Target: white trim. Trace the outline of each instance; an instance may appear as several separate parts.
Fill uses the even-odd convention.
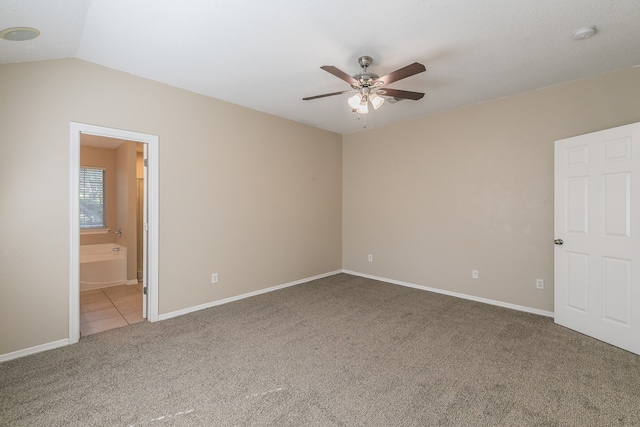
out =
[[[358,276],[389,283],[417,289],[441,294],[492,305],[515,310],[539,315],[554,318],[554,313],[552,312],[533,308],[480,297],[428,287],[396,280],[365,274],[343,269],[342,273]]]
[[[154,139],[147,144],[147,165],[146,169],[147,189],[147,234],[148,238],[147,245],[147,300],[148,304],[147,321],[154,322],[159,320],[159,243],[159,140],[157,136],[153,136]]]
[[[63,339],[57,341],[28,348],[16,351],[2,355],[0,355],[0,363],[19,358],[46,351],[69,345],[70,344],[69,339]]]
[[[80,146],[80,137],[81,133],[145,143],[148,148],[148,194],[149,212],[148,225],[149,229],[148,264],[148,290],[149,306],[148,321],[158,321],[158,249],[159,211],[158,197],[159,193],[158,170],[159,136],[74,122],[70,122],[70,248],[69,281],[69,345],[78,342],[80,337],[79,316],[79,245],[80,237],[79,214],[79,201],[76,196],[79,192]]]
[[[438,293],[469,300],[521,311],[553,318],[555,313],[547,311],[463,294],[409,283],[356,272],[342,269],[295,281],[224,299],[159,315],[155,320],[166,320],[175,317],[239,300],[297,285],[341,273],[349,274],[421,290]],[[41,352],[65,346],[74,343],[71,339],[71,330],[70,338],[48,343],[2,355],[0,355],[0,363]],[[79,287],[79,261],[70,265],[72,273],[74,269]],[[78,300],[77,306],[79,311],[79,289],[75,294]],[[79,336],[79,314],[77,318]],[[76,245],[76,252],[79,252],[79,245]],[[70,315],[70,328],[72,319]],[[71,253],[74,249],[72,244]],[[72,296],[70,292],[70,302]]]
[[[72,122],[70,124],[70,194],[70,236],[69,281],[69,344],[77,343],[80,337],[79,300],[80,285],[79,272],[80,229],[79,208],[79,180],[80,158],[80,136],[81,128],[76,123]]]
[[[159,315],[159,320],[165,320],[209,308],[247,298],[293,286],[341,273],[341,269],[311,277],[306,278],[276,286],[271,287],[248,293],[235,296],[220,300],[215,301],[175,311]]]
[[[126,285],[136,285],[140,282],[137,280],[128,280],[126,283]]]

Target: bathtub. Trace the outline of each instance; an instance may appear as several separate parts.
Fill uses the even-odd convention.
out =
[[[80,290],[82,291],[118,285],[127,283],[127,248],[118,244],[110,243],[105,244],[80,245]]]

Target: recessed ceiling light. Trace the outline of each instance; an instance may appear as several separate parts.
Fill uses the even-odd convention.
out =
[[[34,39],[40,35],[40,33],[37,29],[26,27],[11,27],[13,28],[8,28],[0,32],[0,38],[5,40],[12,41],[25,41],[29,40]]]
[[[578,40],[583,40],[591,37],[595,34],[597,29],[595,25],[591,25],[589,26],[585,26],[581,27],[574,31],[573,35],[573,39]]]

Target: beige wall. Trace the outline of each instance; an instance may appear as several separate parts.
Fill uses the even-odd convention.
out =
[[[382,128],[344,135],[343,143],[343,268],[357,272],[553,312],[553,144],[557,139],[640,121],[640,67],[619,72],[501,99]],[[536,290],[536,278],[545,279],[546,290]],[[479,269],[479,280],[471,279],[471,269]],[[367,262],[367,254],[374,254],[373,263]]]
[[[136,142],[126,142],[121,145],[115,150],[116,154],[116,186],[117,190],[116,213],[116,221],[115,228],[122,230],[122,236],[116,236],[115,242],[127,247],[127,281],[137,281],[137,238],[136,205],[137,194],[136,183]]]
[[[136,152],[136,178],[139,179],[143,179],[144,177],[144,154],[141,152]],[[141,145],[143,144],[138,144]]]
[[[138,184],[138,180],[141,180],[143,188],[144,186],[144,153],[136,151],[136,156],[136,233],[136,279],[142,280],[143,276],[142,271],[144,267],[144,243],[143,239],[144,207],[144,195],[143,197],[144,190],[139,194],[137,190]],[[143,144],[138,143],[136,147],[141,147]]]
[[[68,307],[70,231],[69,190],[70,153],[69,125],[72,121],[159,135],[159,313],[166,313],[340,269],[341,265],[341,135],[321,130],[74,59],[0,65],[0,223],[0,355],[68,338]],[[220,284],[210,284],[211,272],[219,272]],[[29,168],[25,168],[24,159],[29,159]]]

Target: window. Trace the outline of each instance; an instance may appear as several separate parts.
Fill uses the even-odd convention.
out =
[[[106,228],[105,203],[105,170],[98,168],[88,168],[80,167],[80,229],[91,229]]]

